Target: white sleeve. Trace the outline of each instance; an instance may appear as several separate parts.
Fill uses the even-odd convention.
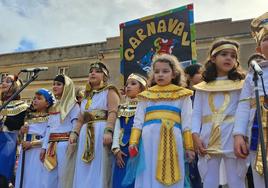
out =
[[[144,123],[145,113],[146,106],[146,102],[142,101],[140,102],[138,102],[137,108],[135,114],[133,127],[140,129],[142,129]]]
[[[71,121],[73,128],[76,126],[76,121],[77,123],[78,117],[79,115],[81,110],[80,109],[79,105],[78,104],[74,104],[76,105],[72,108],[70,115]]]
[[[233,131],[233,135],[237,135],[240,134],[246,136],[247,134],[249,124],[250,114],[250,109],[251,111],[250,105],[250,101],[252,94],[253,88],[251,88],[250,81],[252,78],[248,76],[247,76],[245,81],[240,95],[240,99],[238,105],[235,116],[235,123]]]
[[[191,126],[192,109],[192,102],[190,97],[185,97],[186,98],[182,99],[181,114],[181,118],[182,132],[183,132],[187,130],[191,130],[192,129]]]
[[[120,121],[118,117],[115,123],[115,125],[113,137],[112,150],[116,148],[120,148],[119,144],[120,130]]]
[[[48,122],[47,125],[44,138],[42,140],[42,149],[47,149],[49,141],[50,131],[50,126]]]
[[[192,120],[192,133],[196,133],[200,134],[201,127],[202,121],[202,92],[198,91],[196,91],[195,94],[193,109]]]

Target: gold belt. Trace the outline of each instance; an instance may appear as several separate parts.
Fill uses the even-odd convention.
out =
[[[103,110],[94,110],[90,112],[89,112],[93,117],[94,119],[91,121],[87,123],[86,132],[86,139],[84,149],[82,156],[82,160],[87,163],[89,163],[94,159],[94,155],[95,147],[94,149],[95,141],[94,123],[94,122],[98,121],[102,121],[107,120],[107,111]]]
[[[68,141],[69,139],[70,133],[68,132],[66,133],[51,133],[49,138],[49,142],[55,142],[64,141]]]
[[[205,124],[207,123],[216,122],[222,119],[223,115],[224,117],[224,122],[229,123],[230,123],[234,122],[235,118],[233,115],[216,114],[215,114],[211,115],[207,115],[202,117],[202,123]]]
[[[160,141],[158,151],[157,165],[156,174],[156,179],[161,183],[165,185],[172,185],[179,181],[182,177],[179,165],[178,154],[176,143],[176,139],[174,135],[173,128],[175,123],[180,124],[181,122],[181,118],[179,112],[174,111],[166,109],[163,106],[163,109],[152,110],[146,113],[145,118],[145,122],[149,122],[157,119],[161,119]]]
[[[59,142],[68,141],[70,133],[68,132],[66,133],[51,133],[49,139],[49,146],[46,152],[44,163],[44,166],[50,171],[54,169],[57,165],[57,154],[56,150],[57,146],[57,142]]]

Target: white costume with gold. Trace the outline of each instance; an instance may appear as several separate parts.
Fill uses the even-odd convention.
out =
[[[107,129],[108,103],[108,97],[109,89],[117,90],[112,86],[108,86],[103,89],[94,92],[92,98],[84,99],[81,104],[81,113],[89,113],[95,118],[88,124],[84,124],[81,129],[79,137],[76,163],[76,167],[75,171],[74,176],[73,188],[84,188],[88,187],[103,188],[107,188],[111,187],[112,179],[112,162],[113,156],[110,147],[103,146],[103,138],[106,127]]]
[[[242,135],[251,138],[251,131],[253,124],[254,119],[256,112],[256,107],[254,86],[253,77],[253,71],[250,71],[247,76],[240,96],[240,101],[237,109],[236,116],[235,126],[233,131],[233,135]],[[259,147],[257,151],[250,150],[250,157],[253,174],[254,183],[255,187],[261,188],[266,186],[264,184],[264,179],[262,165],[262,161],[260,157],[258,160],[256,160],[256,152],[260,155],[260,149]],[[262,62],[261,66],[264,73],[263,75],[264,83],[266,91],[268,91],[268,62]],[[263,98],[264,94],[261,81],[259,78],[258,83],[258,87],[261,105],[262,106],[263,102]],[[267,118],[264,116],[262,116],[263,125],[264,129],[264,135],[266,142],[267,146],[267,137],[265,134],[265,129],[267,129]],[[266,110],[262,107],[262,114]],[[251,139],[248,140],[251,141]],[[267,114],[267,109],[266,112]]]
[[[45,137],[46,142],[43,143],[43,148],[47,149],[44,164],[48,171],[44,175],[43,181],[46,181],[46,188],[64,188],[64,179],[66,175],[65,171],[67,158],[66,154],[67,150],[69,136],[76,124],[77,119],[80,112],[80,106],[76,103],[74,86],[72,80],[68,77],[64,75],[65,83],[63,93],[60,100],[54,105],[50,113],[48,121],[48,133]]]
[[[140,155],[143,155],[139,162],[145,162],[145,167],[141,174],[136,176],[135,184],[135,188],[143,188],[147,187],[160,188],[168,187],[173,188],[184,187],[184,177],[185,173],[184,166],[184,153],[185,149],[193,149],[191,133],[191,119],[192,105],[190,97],[192,91],[172,84],[167,86],[154,86],[138,95],[141,100],[138,104],[134,119],[134,123],[131,134],[130,145],[141,143],[143,144],[139,146]]]
[[[234,124],[234,115],[238,104],[240,92],[242,87],[242,81],[235,81],[227,80],[227,77],[218,77],[217,80],[209,83],[203,82],[194,86],[196,90],[192,120],[192,133],[198,133],[200,138],[204,144],[208,154],[205,157],[199,156],[198,167],[200,175],[203,180],[205,188],[212,187],[218,187],[219,183],[219,169],[221,160],[224,160],[227,178],[228,186],[234,188],[245,187],[244,179],[247,171],[246,161],[237,159],[235,157],[233,149],[233,139],[232,132]]]
[[[32,143],[32,148],[29,148],[31,149],[25,151],[24,171],[23,180],[23,186],[24,188],[33,187],[37,187],[41,188],[45,187],[45,183],[42,179],[44,174],[46,170],[43,164],[40,160],[40,156],[41,146],[45,136],[48,124],[48,114],[42,113],[44,114],[38,113],[31,113],[37,116],[36,117],[29,119],[25,120],[28,124],[29,129],[26,137],[26,141],[28,141]],[[22,149],[21,151],[18,166],[16,173],[16,178],[15,187],[19,187],[20,185],[21,168],[22,164]]]

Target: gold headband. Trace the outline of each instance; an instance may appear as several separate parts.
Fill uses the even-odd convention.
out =
[[[210,56],[212,57],[213,56],[218,52],[225,49],[231,49],[235,50],[236,54],[238,50],[236,46],[232,44],[224,44],[222,45],[221,45],[216,48],[212,51]]]
[[[136,80],[141,83],[145,88],[147,84],[146,80],[145,80],[141,77],[133,73],[131,74],[130,74],[127,80],[132,79]]]
[[[108,72],[105,68],[101,66],[97,63],[94,63],[90,65],[90,70],[92,68],[96,68],[101,70],[108,78],[108,75],[109,77]]]
[[[265,13],[258,17],[252,20],[251,25],[252,35],[258,44],[258,46],[263,39],[268,33],[268,12]]]

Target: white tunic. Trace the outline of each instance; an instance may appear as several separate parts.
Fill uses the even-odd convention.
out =
[[[142,130],[142,140],[144,149],[145,167],[144,171],[140,175],[136,177],[135,184],[135,188],[162,188],[166,187],[173,188],[184,187],[184,152],[182,132],[185,130],[191,130],[191,123],[192,105],[190,97],[187,97],[176,100],[168,101],[155,101],[157,102],[149,101],[143,101],[138,103],[137,109],[135,115],[133,128],[134,127]],[[156,173],[158,154],[158,148],[160,140],[160,133],[161,123],[154,123],[144,126],[145,111],[147,107],[155,106],[157,105],[165,105],[178,108],[181,110],[181,119],[182,131],[180,128],[174,127],[174,135],[176,139],[176,143],[178,154],[179,165],[182,178],[179,182],[170,186],[166,186],[157,181],[156,177]],[[158,117],[161,119],[161,112]]]
[[[240,134],[245,136],[249,136],[249,138],[251,134],[251,130],[253,123],[255,115],[256,108],[251,108],[250,104],[250,100],[255,100],[255,95],[253,77],[253,72],[249,72],[246,77],[241,93],[240,97],[240,101],[238,105],[236,113],[235,124],[233,132],[234,135]],[[266,92],[268,92],[268,66],[262,68],[263,70],[263,79]],[[259,96],[264,96],[262,85],[260,77],[258,80],[258,84]]]
[[[95,151],[94,155],[94,159],[89,163],[82,161],[82,155],[83,155],[86,138],[86,132],[87,126],[85,123],[82,127],[80,133],[78,146],[76,166],[74,178],[73,188],[85,188],[89,187],[100,188],[107,188],[111,187],[112,158],[112,154],[109,147],[103,147],[103,140],[104,130],[106,126],[106,121],[99,121],[94,123],[95,144],[94,147]],[[108,99],[108,89],[95,94],[92,98],[92,103],[89,108],[90,109],[85,109],[87,101],[86,99],[82,101],[81,106],[81,112],[87,111],[89,112],[93,110],[108,110],[107,97]]]
[[[57,167],[51,171],[50,171],[45,174],[43,179],[45,180],[47,188],[64,188],[63,186],[64,166],[66,159],[66,154],[68,143],[68,141],[61,141],[57,143],[56,151],[57,155]],[[60,114],[54,114],[49,116],[48,123],[49,129],[48,127],[49,134],[48,133],[45,138],[47,141],[50,133],[68,133],[72,131],[76,124],[76,121],[80,112],[80,108],[78,104],[75,104],[62,123],[61,122]],[[44,145],[43,143],[43,148],[47,148],[47,143],[46,142]]]
[[[215,122],[209,121],[203,121],[203,117],[215,117],[215,111],[220,109],[224,111],[220,113],[224,118],[219,123],[219,138],[217,140],[219,145],[213,148],[216,153],[221,155],[211,155],[203,157],[199,156],[198,166],[199,172],[202,179],[212,178],[214,177],[208,177],[206,176],[209,170],[208,161],[220,158],[232,159],[232,160],[236,159],[233,147],[234,142],[232,133],[234,125],[234,117],[238,104],[241,90],[239,88],[238,90],[226,91],[210,92],[197,90],[195,94],[194,106],[193,110],[192,123],[192,133],[198,133],[201,140],[204,144],[205,148],[208,148],[210,139],[213,133],[218,131],[211,131]],[[240,177],[244,177],[247,170],[247,165],[245,160],[240,160],[236,160],[237,166],[236,171],[232,172],[235,176]],[[223,80],[228,79],[226,77],[220,77],[216,79]],[[220,165],[213,167],[214,168],[220,168]],[[219,174],[215,174],[215,178],[219,176]],[[225,166],[229,163],[225,162]],[[226,104],[224,105],[225,100]],[[229,103],[228,100],[229,97]]]
[[[214,93],[213,101],[212,102],[217,110],[222,107],[224,100],[224,94],[222,91],[218,92],[210,92],[197,90],[195,94],[194,105],[193,109],[192,122],[192,133],[197,133],[200,135],[200,139],[204,142],[205,147],[208,146],[212,128],[212,122],[201,123],[204,116],[214,115],[209,104],[209,95]],[[234,121],[223,121],[220,125],[220,138],[221,144],[219,150],[226,156],[230,157],[234,157],[233,146],[233,139],[232,132],[234,125]],[[232,91],[227,91],[230,96],[230,101],[228,105],[224,111],[223,114],[227,116],[234,116],[239,100],[240,90],[236,90]]]
[[[234,128],[233,133],[233,135],[242,135],[247,136],[251,138],[251,131],[256,111],[256,107],[252,108],[250,104],[250,100],[255,100],[254,82],[253,79],[253,73],[251,70],[246,77],[242,90],[240,97],[240,101],[236,112],[236,119]],[[253,171],[253,175],[254,183],[255,187],[261,187],[259,188],[265,187],[264,184],[264,176],[260,176],[256,171],[254,166],[255,164],[256,155],[256,151],[250,151],[250,155],[251,163]],[[268,68],[267,63],[266,61],[266,66],[262,68],[263,72],[263,76],[264,86],[267,93],[268,91]],[[262,86],[261,80],[259,77],[258,82],[258,86],[259,96],[264,96],[264,92]],[[250,139],[249,139],[250,142],[252,140]]]
[[[32,148],[26,151],[25,152],[24,173],[23,184],[23,188],[36,187],[43,188],[45,183],[42,179],[43,175],[46,170],[39,158],[41,149],[41,145],[40,147]],[[48,123],[46,122],[42,122],[40,123],[35,123],[29,124],[29,127],[28,134],[40,135],[40,136],[44,137],[46,132]],[[22,164],[22,150],[21,150],[18,167],[16,174],[16,178],[15,187],[19,187],[20,185],[21,168]],[[43,141],[43,139],[40,140]]]

